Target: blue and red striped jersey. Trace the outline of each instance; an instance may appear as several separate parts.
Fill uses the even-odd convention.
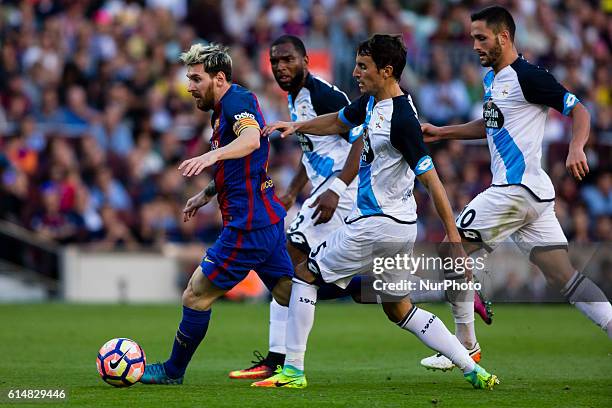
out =
[[[268,137],[261,136],[260,147],[243,158],[220,161],[214,165],[214,177],[219,205],[222,213],[223,225],[245,230],[253,230],[277,223],[286,216],[285,209],[274,193],[274,184],[267,174],[268,160],[270,145]],[[211,119],[213,130],[211,141],[211,149],[216,149],[227,145],[239,137],[242,131],[250,127],[261,129],[266,125],[256,96],[244,87],[233,84],[216,105]]]

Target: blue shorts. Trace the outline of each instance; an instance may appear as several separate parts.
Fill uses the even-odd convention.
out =
[[[228,290],[232,288],[244,279],[251,270],[255,270],[270,292],[281,277],[293,278],[293,266],[286,248],[286,239],[283,219],[279,222],[259,229],[249,231],[226,227],[222,231],[218,239],[207,251],[200,265],[205,276],[217,287]]]

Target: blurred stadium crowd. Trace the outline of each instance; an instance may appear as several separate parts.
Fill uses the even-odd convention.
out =
[[[288,118],[286,98],[272,78],[266,64],[269,43],[283,32],[301,36],[309,51],[320,51],[330,64],[325,75],[353,98],[358,92],[351,78],[357,44],[375,32],[402,33],[408,49],[408,62],[401,84],[415,99],[421,120],[440,125],[467,121],[482,115],[482,75],[469,38],[469,13],[490,2],[370,0],[157,0],[59,1],[3,1],[0,7],[0,216],[62,243],[86,243],[97,248],[130,248],[158,246],[168,242],[212,242],[220,230],[220,216],[215,204],[201,209],[196,220],[183,224],[181,211],[185,201],[208,183],[208,175],[185,181],[176,168],[183,159],[205,152],[211,132],[209,114],[198,111],[186,90],[185,70],[178,61],[178,54],[197,41],[213,41],[231,45],[235,81],[256,92],[267,122]],[[552,109],[547,124],[543,161],[557,189],[556,212],[569,239],[581,243],[612,240],[612,17],[598,1],[575,0],[557,1],[514,0],[498,2],[511,8],[517,24],[517,48],[530,60],[548,69],[590,109],[592,129],[587,151],[591,174],[581,185],[572,180],[564,168],[572,122]],[[491,183],[487,145],[454,142],[432,146],[435,162],[456,211]],[[274,140],[269,170],[280,195],[291,179],[302,154],[297,144]],[[436,241],[443,237],[443,230],[423,191],[417,191],[421,240]]]

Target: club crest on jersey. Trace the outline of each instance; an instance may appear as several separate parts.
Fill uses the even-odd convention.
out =
[[[493,129],[501,129],[504,124],[504,117],[501,111],[497,105],[490,99],[483,104],[483,117],[485,121],[485,127]]]
[[[300,116],[302,120],[304,120],[308,119],[308,105],[304,104],[298,108],[299,117]]]
[[[378,130],[379,129],[382,127],[382,122],[384,121],[384,117],[381,115],[380,114],[378,120],[375,124],[375,126]]]
[[[211,150],[215,150],[219,148],[219,140],[211,140],[210,144],[211,148]]]
[[[508,97],[510,93],[509,86],[507,85],[505,85],[502,90],[501,90],[497,96],[498,97],[504,99]]]

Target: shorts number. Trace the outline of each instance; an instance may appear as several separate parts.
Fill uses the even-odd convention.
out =
[[[311,254],[310,256],[313,258],[317,256],[321,249],[326,247],[326,241],[323,241]]]
[[[297,217],[294,220],[291,225],[289,229],[289,232],[293,232],[297,230],[298,229],[300,224],[304,221],[304,216],[298,213]]]
[[[469,226],[473,221],[474,220],[476,215],[476,211],[474,209],[470,209],[461,216],[460,224],[461,228],[465,228]]]

